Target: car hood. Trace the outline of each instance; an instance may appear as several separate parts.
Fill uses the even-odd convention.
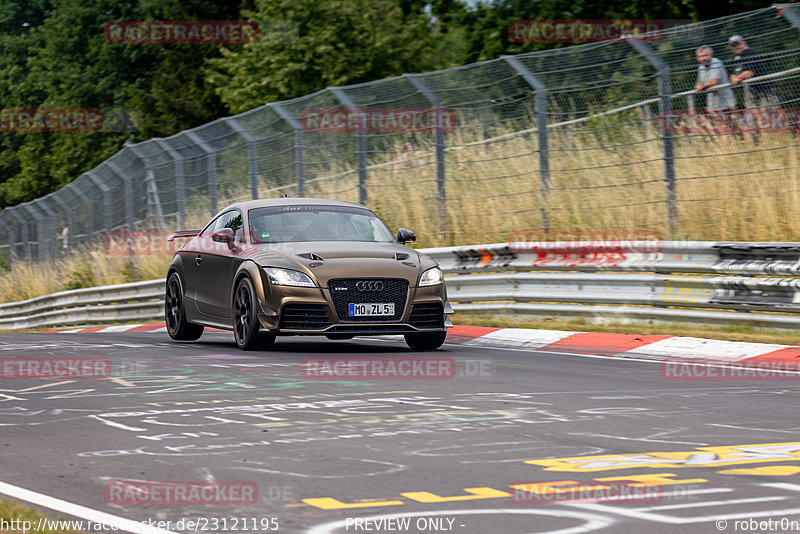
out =
[[[298,270],[316,279],[322,287],[326,287],[329,280],[335,278],[403,278],[409,281],[410,285],[416,285],[421,271],[437,265],[433,260],[409,247],[393,243],[337,242],[300,242],[257,245],[251,259],[263,267],[277,267]]]

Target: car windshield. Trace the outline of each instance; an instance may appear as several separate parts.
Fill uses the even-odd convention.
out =
[[[373,242],[393,242],[392,234],[376,215],[366,209],[344,206],[302,205],[258,208],[249,211],[250,230],[253,243],[278,243],[304,241],[350,241]]]

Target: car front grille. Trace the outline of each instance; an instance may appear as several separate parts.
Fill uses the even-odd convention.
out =
[[[348,278],[344,279],[329,279],[328,286],[334,306],[340,322],[378,322],[397,321],[402,318],[408,294],[408,281],[403,279],[369,278]],[[349,317],[349,303],[359,304],[364,303],[394,303],[394,316],[371,316]],[[356,287],[357,282],[383,282],[383,289],[379,291],[359,291]]]
[[[418,304],[413,306],[409,319],[409,323],[416,328],[444,328],[444,316],[442,304],[436,303],[430,303],[428,304]]]
[[[280,321],[279,328],[282,329],[303,330],[308,329],[323,329],[331,323],[327,313],[327,306],[318,304],[286,304],[283,308]]]

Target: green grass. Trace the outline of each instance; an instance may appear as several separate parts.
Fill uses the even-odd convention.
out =
[[[80,531],[72,530],[56,530],[48,529],[36,530],[41,517],[53,520],[52,516],[48,516],[18,502],[5,499],[0,499],[0,518],[7,522],[14,520],[30,521],[32,526],[25,534],[80,534]],[[19,528],[14,530],[4,530],[0,529],[0,534],[23,534],[23,528]]]

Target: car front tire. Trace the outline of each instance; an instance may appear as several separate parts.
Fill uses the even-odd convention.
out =
[[[168,334],[172,339],[182,341],[193,341],[198,339],[203,334],[204,326],[187,322],[184,305],[184,294],[181,281],[179,276],[175,271],[169,277],[166,289],[165,302],[165,321]]]
[[[243,350],[260,350],[267,349],[272,346],[275,340],[275,335],[259,332],[260,324],[257,313],[255,292],[250,278],[244,277],[237,284],[233,300],[233,327],[237,346]]]
[[[415,351],[425,351],[437,349],[444,343],[446,336],[446,331],[441,332],[425,333],[414,333],[404,334],[405,340],[409,348]]]

